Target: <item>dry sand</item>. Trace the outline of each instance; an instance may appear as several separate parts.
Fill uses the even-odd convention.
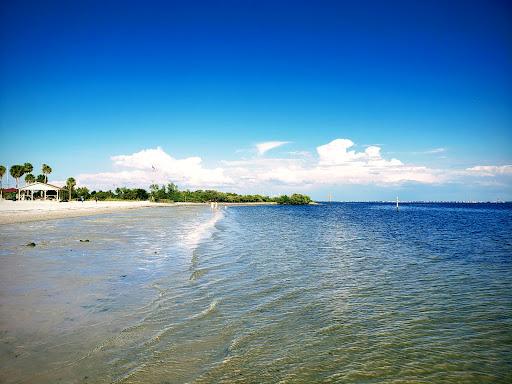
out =
[[[34,221],[63,218],[85,216],[99,214],[109,213],[121,210],[163,206],[173,206],[178,204],[168,204],[154,203],[146,201],[91,201],[79,202],[75,201],[71,202],[35,201],[15,201],[2,200],[0,203],[0,224],[9,224]]]

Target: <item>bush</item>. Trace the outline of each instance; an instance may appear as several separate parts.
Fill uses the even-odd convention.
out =
[[[15,201],[17,197],[17,194],[14,192],[4,192],[3,194],[3,198],[7,200],[11,200]]]
[[[279,197],[275,200],[278,204],[291,205],[306,205],[312,202],[311,198],[309,196],[300,194],[292,194],[291,196],[283,195]]]

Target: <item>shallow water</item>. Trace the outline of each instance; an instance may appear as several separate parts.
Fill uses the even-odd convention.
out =
[[[512,381],[512,206],[507,204],[415,204],[403,205],[398,213],[388,204],[333,204],[316,206],[294,207],[277,206],[235,207],[213,212],[205,207],[154,208],[92,217],[4,226],[0,238],[0,382],[13,383],[174,383],[377,382],[400,383],[491,383]],[[34,248],[24,246],[32,240],[37,244]]]

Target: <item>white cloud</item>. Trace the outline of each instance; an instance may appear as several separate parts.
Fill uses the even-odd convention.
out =
[[[223,162],[228,167],[236,167],[237,176],[248,174],[253,175],[246,180],[258,185],[262,183],[268,183],[298,186],[314,186],[338,184],[377,184],[382,185],[397,184],[405,182],[434,183],[442,182],[445,178],[441,172],[421,166],[405,165],[398,159],[384,159],[381,154],[381,148],[377,146],[367,147],[364,152],[357,152],[351,149],[355,144],[349,139],[336,139],[324,145],[317,147],[318,158],[266,159],[259,158],[232,162]]]
[[[161,148],[147,149],[128,155],[112,156],[113,171],[90,174],[82,174],[77,177],[80,184],[95,188],[114,188],[118,186],[134,186],[147,187],[153,183],[176,182],[180,187],[191,188],[217,188],[236,191],[256,191],[292,188],[296,189],[321,187],[323,185],[343,185],[354,184],[387,186],[408,183],[435,184],[450,182],[459,182],[476,181],[475,177],[512,174],[512,165],[500,166],[480,166],[456,170],[436,169],[421,165],[406,164],[395,158],[390,158],[382,154],[381,147],[376,145],[369,146],[362,151],[356,151],[354,143],[348,139],[336,139],[328,143],[317,147],[316,154],[310,153],[306,157],[303,152],[287,153],[287,158],[278,158],[257,156],[248,159],[221,161],[217,167],[209,168],[204,166],[201,158],[196,156],[179,159],[173,157]],[[287,142],[268,142],[258,150],[262,154]]]
[[[161,147],[143,150],[130,155],[112,156],[113,166],[119,170],[108,172],[89,174],[82,174],[78,176],[80,183],[106,188],[110,188],[123,185],[134,186],[147,186],[152,183],[162,183],[170,181],[196,187],[209,186],[223,186],[232,184],[233,180],[226,176],[222,168],[216,168],[210,169],[203,167],[201,157],[190,157],[182,159],[176,159],[169,155]]]
[[[437,155],[445,153],[449,150],[448,149],[443,147],[436,147],[438,148],[434,148],[420,151],[415,151],[397,152],[393,152],[395,153],[407,154],[418,155]],[[393,153],[392,152],[388,152],[391,153]]]
[[[287,141],[267,141],[269,142],[264,142],[256,144],[256,148],[259,155],[262,155],[271,150],[281,146],[290,143]]]
[[[512,175],[512,165],[495,166],[489,165],[484,166],[480,165],[465,169],[473,174],[481,176],[488,176],[486,177],[501,175]]]
[[[447,149],[442,147],[438,147],[440,148],[436,148],[422,152],[425,154],[438,154],[443,153],[447,151]]]
[[[355,144],[351,140],[347,139],[336,139],[327,144],[317,147],[317,152],[319,156],[319,163],[325,165],[331,165],[340,164],[355,160],[356,156],[355,151],[346,151]]]
[[[291,156],[300,157],[306,157],[311,158],[312,154],[308,151],[290,151],[286,153]]]

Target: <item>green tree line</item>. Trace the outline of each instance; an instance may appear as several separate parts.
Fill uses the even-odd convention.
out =
[[[312,202],[309,196],[298,194],[293,194],[290,196],[284,195],[277,197],[272,197],[257,194],[251,195],[244,195],[228,192],[222,192],[214,190],[198,190],[192,191],[188,190],[180,191],[178,187],[173,183],[169,183],[167,186],[154,184],[150,186],[150,191],[149,196],[151,200],[159,202],[208,202],[213,201],[217,202],[232,203],[265,202],[275,202],[279,204],[284,204],[297,205],[308,204]]]
[[[145,189],[137,188],[129,189],[131,188],[118,188],[114,191],[110,190],[106,191],[94,191],[96,190],[91,191],[86,187],[78,187],[72,189],[71,199],[83,198],[85,200],[96,200],[100,201],[109,200],[140,200],[144,201],[149,199],[149,194]]]
[[[175,184],[171,183],[167,185],[161,185],[154,184],[149,187],[149,194],[145,189],[137,188],[118,188],[114,191],[110,190],[106,191],[90,191],[85,187],[79,187],[72,190],[72,199],[81,198],[85,200],[149,200],[157,202],[192,202],[203,203],[207,202],[236,203],[263,202],[274,202],[278,204],[300,205],[312,203],[312,201],[309,196],[299,194],[285,195],[277,197],[272,197],[257,194],[251,195],[244,195],[228,192],[222,192],[214,190],[194,190],[196,191],[185,190],[181,191]]]

